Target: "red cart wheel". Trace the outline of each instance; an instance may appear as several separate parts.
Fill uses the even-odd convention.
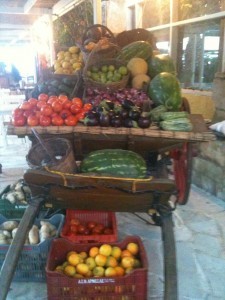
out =
[[[172,158],[173,168],[174,180],[175,180],[178,191],[178,203],[183,205],[187,203],[189,195],[191,185],[192,165],[192,147],[191,143],[184,143],[181,148],[179,148],[175,149],[170,152],[170,157]]]

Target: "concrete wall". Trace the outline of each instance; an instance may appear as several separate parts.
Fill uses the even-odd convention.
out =
[[[213,195],[225,201],[225,138],[222,138],[215,141],[206,143],[199,143],[198,147],[199,149],[199,153],[198,157],[194,158],[193,170],[192,175],[192,182],[197,186],[208,192]],[[225,120],[225,73],[217,73],[215,77],[212,92],[212,100],[215,106],[215,112],[212,123],[215,123],[222,120]]]

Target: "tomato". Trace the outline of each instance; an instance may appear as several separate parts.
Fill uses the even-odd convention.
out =
[[[93,107],[94,106],[90,103],[87,103],[83,105],[83,109],[84,111],[88,111],[92,109]]]
[[[41,109],[42,106],[46,106],[46,101],[40,100],[39,102],[38,100],[37,107],[39,109]]]
[[[51,125],[51,117],[43,115],[41,115],[39,120],[40,126],[46,126],[44,127]]]
[[[41,110],[42,115],[49,116],[53,113],[53,108],[49,105],[45,104],[47,105],[41,107],[40,112]]]
[[[21,109],[21,108],[17,108],[13,110],[12,115],[14,117],[22,116],[24,114],[24,110]]]
[[[50,96],[48,100],[47,101],[48,104],[52,104],[54,101],[58,100],[58,97],[56,96]]]
[[[58,97],[58,98],[60,102],[65,102],[63,101],[68,100],[68,96],[63,94],[60,94]]]
[[[13,125],[16,126],[24,126],[26,124],[26,120],[25,116],[21,115],[22,116],[17,116],[13,118]]]
[[[25,115],[26,119],[29,117],[29,116],[34,114],[35,113],[31,110],[25,110],[23,114],[24,117]]]
[[[70,108],[70,110],[73,114],[77,114],[83,109],[81,107],[76,105],[77,104],[72,104]]]
[[[40,95],[39,93],[38,100],[41,101],[47,101],[49,97],[47,94],[43,93],[41,93]]]
[[[77,97],[76,97],[71,100],[73,104],[74,104],[80,107],[80,109],[83,105],[83,103],[81,99]]]
[[[71,115],[67,117],[64,122],[65,122],[65,125],[70,126],[75,126],[77,124],[78,120],[76,117],[76,116]]]
[[[36,107],[36,106],[38,102],[38,100],[34,98],[30,98],[28,101],[29,104],[30,102],[31,107]]]
[[[39,125],[39,118],[34,114],[32,114],[28,116],[27,121],[28,126],[33,126],[31,127]]]
[[[63,107],[61,102],[57,100],[52,103],[52,107],[54,112],[60,112],[61,111]]]
[[[69,100],[65,100],[67,101],[62,102],[64,110],[65,109],[70,109],[70,108],[72,104],[73,103]]]
[[[70,110],[66,109],[64,109],[58,114],[64,119],[65,119],[72,114]]]
[[[51,120],[53,125],[58,126],[62,126],[64,124],[64,120],[58,115],[55,116],[51,118],[53,119]]]
[[[38,118],[39,120],[41,115],[41,114],[42,113],[38,110],[34,112],[35,114]]]
[[[82,110],[76,115],[76,118],[79,120],[77,121],[84,119],[85,117],[86,112]]]
[[[24,101],[20,106],[21,109],[26,110],[31,110],[32,106],[28,101]]]

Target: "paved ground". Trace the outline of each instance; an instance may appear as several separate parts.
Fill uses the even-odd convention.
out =
[[[225,229],[224,225],[225,217],[225,203],[192,186],[189,201],[186,206],[178,206],[173,214],[175,236],[176,240],[179,300],[225,300]],[[163,300],[164,279],[163,272],[163,261],[161,231],[159,227],[152,226],[148,225],[134,215],[127,213],[117,213],[119,236],[119,240],[128,235],[139,235],[142,239],[146,249],[149,263],[148,282],[148,299]],[[3,140],[0,141],[0,162],[3,166],[3,172],[0,176],[0,186],[1,190],[8,184],[14,182],[23,176],[23,172],[27,167],[25,156],[29,148],[29,142],[13,137],[8,137],[8,145],[4,144]],[[42,300],[47,299],[47,289],[45,283],[12,283],[10,292],[8,293],[7,300]]]

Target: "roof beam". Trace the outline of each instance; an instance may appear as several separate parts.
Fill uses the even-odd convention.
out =
[[[28,13],[35,4],[37,1],[38,0],[27,0],[27,1],[24,6],[24,13]]]
[[[24,14],[24,8],[22,7],[13,8],[15,7],[8,8],[2,7],[0,5],[0,14]],[[31,8],[29,12],[29,14],[35,15],[52,14],[52,9],[42,8]]]
[[[3,29],[10,29],[8,30],[12,29],[25,30],[26,30],[30,28],[30,25],[15,24],[5,23],[0,23],[0,30]]]

